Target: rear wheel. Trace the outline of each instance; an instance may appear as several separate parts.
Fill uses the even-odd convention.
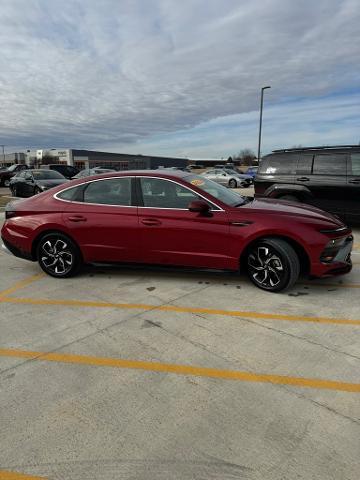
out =
[[[73,276],[78,272],[82,264],[82,259],[80,251],[76,244],[72,240],[62,233],[53,233],[42,236],[37,246],[37,259],[42,270],[51,276],[58,278],[63,278]]]
[[[260,241],[250,247],[247,257],[247,272],[252,282],[261,289],[273,292],[278,292],[283,291],[292,287],[298,279],[300,272],[300,264],[299,259],[294,249],[285,240],[274,238],[260,240]]]
[[[229,187],[231,188],[235,188],[237,187],[237,183],[235,179],[231,179],[229,182]]]

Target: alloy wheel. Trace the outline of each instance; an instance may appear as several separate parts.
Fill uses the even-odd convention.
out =
[[[269,246],[258,246],[251,251],[248,257],[248,270],[252,280],[262,288],[267,289],[272,289],[277,287],[282,281],[287,274],[282,261],[277,252]]]
[[[39,260],[46,271],[54,276],[64,276],[68,274],[72,268],[74,263],[74,255],[71,247],[66,241],[59,238],[54,237],[41,244]]]

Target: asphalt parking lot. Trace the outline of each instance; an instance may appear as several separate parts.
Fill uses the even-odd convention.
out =
[[[349,275],[327,280],[308,281],[303,279],[290,291],[283,294],[269,294],[254,287],[245,277],[224,273],[146,268],[87,267],[77,278],[59,280],[44,276],[37,265],[0,253],[0,479],[98,479],[104,480],[127,479],[315,479],[358,480],[360,468],[360,233],[357,228],[355,235],[354,269]]]

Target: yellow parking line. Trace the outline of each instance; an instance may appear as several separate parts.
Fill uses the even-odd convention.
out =
[[[0,349],[0,356],[11,357],[26,358],[41,361],[46,361],[60,363],[78,364],[91,366],[108,367],[123,369],[130,369],[169,373],[180,375],[185,375],[241,381],[289,385],[300,387],[304,387],[360,393],[360,384],[318,379],[266,374],[260,374],[243,371],[226,370],[186,365],[171,364],[154,362],[120,359],[105,357],[98,357],[61,353],[53,353],[7,349]]]
[[[45,273],[39,273],[26,278],[16,283],[11,287],[7,289],[0,292],[0,298],[4,297],[10,294],[15,292],[20,289],[25,287],[38,280],[44,277]]]
[[[124,303],[99,302],[72,300],[48,299],[24,298],[8,297],[0,297],[0,302],[19,304],[42,305],[59,305],[73,307],[106,308],[147,310],[186,313],[201,313],[211,315],[218,315],[236,317],[240,317],[270,320],[310,322],[325,324],[356,325],[360,325],[360,320],[356,320],[339,318],[293,315],[286,315],[274,313],[267,313],[248,311],[234,311],[228,310],[193,307],[186,307],[171,305],[128,304]]]
[[[0,480],[46,480],[46,478],[44,477],[32,476],[30,475],[17,473],[8,471],[4,471],[0,470]]]

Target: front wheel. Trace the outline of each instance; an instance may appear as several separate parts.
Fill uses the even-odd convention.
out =
[[[278,292],[286,290],[292,287],[298,279],[300,272],[300,264],[298,256],[292,246],[284,240],[275,238],[268,238],[260,241],[250,247],[247,257],[247,271],[251,281],[258,287],[264,290],[274,292]]]
[[[82,263],[82,259],[80,251],[76,244],[72,240],[62,233],[53,233],[42,236],[37,246],[37,259],[42,270],[49,275],[58,278],[63,278],[73,276],[79,271]]]

